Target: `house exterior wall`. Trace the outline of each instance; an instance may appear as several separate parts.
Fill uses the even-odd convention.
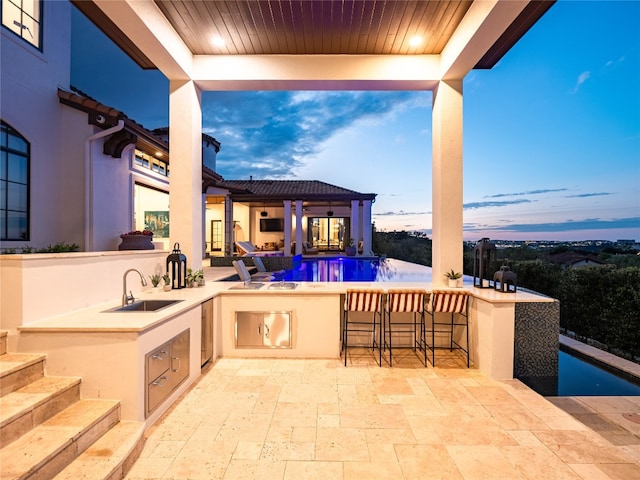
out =
[[[70,64],[71,6],[68,2],[43,2],[42,43],[42,53],[5,28],[1,28],[0,56],[2,60],[0,83],[0,117],[15,129],[30,142],[30,238],[23,241],[2,242],[2,248],[19,248],[26,244],[40,248],[60,241],[72,242],[77,240],[68,236],[58,218],[62,205],[61,190],[79,180],[76,176],[66,178],[57,161],[65,150],[65,132],[69,126],[60,121],[61,106],[57,97],[57,87],[70,85]]]

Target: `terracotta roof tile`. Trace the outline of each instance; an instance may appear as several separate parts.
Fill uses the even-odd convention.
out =
[[[290,199],[316,197],[335,197],[359,199],[366,198],[374,199],[375,194],[363,194],[352,190],[315,180],[223,180],[218,186],[238,192],[243,191],[245,196],[252,197],[291,198]]]

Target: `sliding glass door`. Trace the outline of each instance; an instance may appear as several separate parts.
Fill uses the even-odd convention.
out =
[[[310,217],[308,224],[308,241],[315,247],[322,251],[342,251],[348,243],[349,225],[349,218],[343,217]]]

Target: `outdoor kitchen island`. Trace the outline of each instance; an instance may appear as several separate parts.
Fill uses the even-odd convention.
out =
[[[344,296],[347,288],[417,288],[432,289],[429,283],[409,282],[296,283],[293,289],[279,288],[278,283],[266,283],[258,289],[244,288],[240,282],[216,282],[201,287],[173,290],[169,292],[140,292],[138,300],[173,299],[181,301],[157,312],[111,312],[118,302],[111,302],[32,322],[18,328],[20,351],[46,353],[48,374],[77,376],[83,378],[83,392],[92,397],[121,399],[123,419],[143,420],[150,426],[200,375],[201,305],[209,299],[213,299],[213,361],[219,357],[336,358],[340,355],[340,326]],[[514,338],[516,307],[519,303],[553,304],[553,299],[524,292],[506,294],[484,289],[470,289],[470,339],[472,364],[494,379],[514,378]],[[188,376],[149,414],[145,399],[149,378],[144,377],[149,355],[185,331],[189,332],[188,359],[182,359],[181,369],[189,366]],[[246,318],[249,323],[271,312],[287,314],[275,317],[279,327],[263,334],[276,342],[276,348],[271,345],[238,342],[237,318]]]

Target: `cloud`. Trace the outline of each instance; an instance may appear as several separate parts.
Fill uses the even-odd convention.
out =
[[[581,73],[578,77],[576,84],[571,92],[571,93],[575,94],[583,83],[584,83],[590,78],[591,74],[591,72],[587,71]]]
[[[388,216],[399,216],[420,215],[427,215],[432,213],[431,211],[425,212],[426,211],[420,212],[406,212],[402,210],[398,211],[390,211],[378,213],[372,213],[372,216],[377,216],[381,217]]]
[[[566,196],[566,198],[584,198],[591,197],[604,196],[613,195],[613,193],[609,192],[595,192],[593,193],[587,193],[571,195]]]
[[[567,188],[559,188],[557,189],[542,189],[511,193],[502,193],[490,195],[486,195],[482,198],[497,198],[518,196],[531,195],[536,195],[550,193],[560,192],[568,190]]]
[[[562,222],[546,223],[519,224],[486,226],[472,225],[465,225],[465,230],[470,231],[488,229],[499,231],[524,232],[564,232],[578,230],[600,230],[630,228],[636,229],[640,229],[640,217],[623,218],[606,220],[596,218],[581,220],[569,220]]]
[[[533,201],[525,199],[520,200],[500,201],[473,202],[463,204],[463,209],[476,209],[488,207],[501,207],[518,204],[526,203],[530,203]]]
[[[255,178],[290,178],[295,176],[295,169],[320,150],[323,144],[337,132],[345,129],[360,121],[378,121],[401,110],[424,104],[428,99],[428,94],[424,92],[387,91],[383,92],[355,91],[303,92],[275,91],[254,91],[250,92],[204,92],[202,97],[203,111],[203,131],[221,142],[221,150],[217,157],[217,170],[223,177],[231,179],[246,178],[251,174]]]

